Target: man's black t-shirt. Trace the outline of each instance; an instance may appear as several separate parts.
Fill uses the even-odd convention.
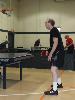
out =
[[[61,35],[57,28],[55,27],[53,27],[50,32],[50,46],[52,50],[53,44],[53,40],[54,36],[56,38],[58,38],[58,44],[56,49],[54,53],[55,55],[57,51],[58,52],[59,51],[60,52],[64,51],[64,48],[62,40]]]

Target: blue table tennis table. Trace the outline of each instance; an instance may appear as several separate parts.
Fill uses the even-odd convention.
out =
[[[0,66],[4,67],[2,68],[3,70],[2,78],[3,80],[3,89],[6,89],[6,69],[8,65],[14,64],[18,63],[19,64],[20,72],[20,80],[22,80],[22,62],[26,61],[24,60],[26,59],[30,59],[34,56],[32,54],[28,53],[0,53]]]

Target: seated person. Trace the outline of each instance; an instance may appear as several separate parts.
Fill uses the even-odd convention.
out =
[[[41,46],[40,41],[40,39],[39,39],[35,41],[34,47],[38,47]]]
[[[2,13],[7,15],[10,16],[10,15],[13,10],[14,9],[5,8],[3,9],[1,9],[0,12],[2,12]]]
[[[68,35],[65,36],[66,42],[66,47],[68,47],[67,52],[68,53],[73,53],[74,49],[74,44],[72,38],[68,37],[70,36]]]
[[[3,41],[5,42],[0,43],[0,49],[5,49],[7,44],[8,44],[8,41]]]

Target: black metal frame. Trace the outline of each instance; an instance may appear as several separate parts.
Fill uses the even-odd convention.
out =
[[[6,63],[4,63],[2,64],[3,68],[3,89],[6,89],[6,70],[7,66]],[[21,62],[19,62],[20,74],[20,80],[22,80],[22,66]]]

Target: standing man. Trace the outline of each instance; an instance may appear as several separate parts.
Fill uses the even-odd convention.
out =
[[[56,22],[52,19],[48,19],[45,23],[46,29],[50,30],[50,45],[51,49],[48,56],[48,61],[50,61],[51,65],[51,70],[53,81],[53,85],[50,86],[52,87],[50,91],[45,91],[44,94],[47,95],[58,95],[58,88],[63,88],[60,75],[59,76],[58,69],[61,67],[63,67],[64,55],[64,48],[62,40],[61,35],[56,27],[54,27],[55,23]]]

